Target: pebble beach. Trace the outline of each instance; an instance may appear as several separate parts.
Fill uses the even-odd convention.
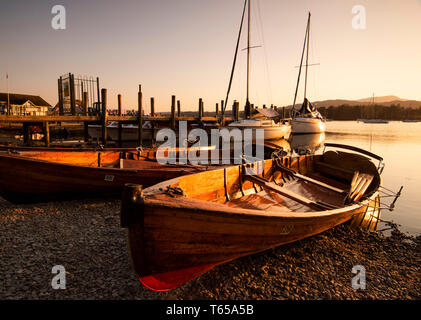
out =
[[[417,300],[421,298],[421,239],[401,233],[396,225],[391,224],[391,235],[386,236],[381,233],[369,233],[351,229],[346,225],[339,226],[316,236],[224,264],[170,292],[155,292],[143,287],[132,270],[127,248],[126,232],[119,224],[120,199],[110,200],[93,199],[89,200],[15,205],[0,198],[0,300],[30,299],[35,300],[131,300],[135,299],[208,300],[267,300],[278,299],[282,300],[381,299]],[[364,266],[366,273],[366,288],[357,290],[352,287],[352,268],[356,265]],[[63,265],[66,271],[66,289],[53,289],[51,284],[54,276],[51,269],[56,265]]]

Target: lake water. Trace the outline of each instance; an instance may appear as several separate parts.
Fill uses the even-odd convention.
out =
[[[421,122],[409,123],[398,121],[391,121],[386,124],[367,124],[355,121],[328,121],[326,134],[309,134],[292,136],[289,140],[271,141],[282,147],[287,151],[304,154],[307,150],[318,153],[323,152],[323,142],[338,143],[352,145],[372,152],[384,158],[385,168],[382,175],[384,187],[397,191],[402,184],[404,188],[401,196],[397,202],[394,211],[382,210],[382,219],[399,224],[402,231],[417,235],[421,234]],[[389,203],[391,198],[385,198],[383,202]],[[6,139],[14,139],[8,133]],[[4,137],[0,136],[0,140]]]
[[[391,121],[386,124],[369,124],[353,121],[328,121],[325,134],[290,136],[289,146],[295,153],[303,153],[306,148],[317,153],[322,151],[324,142],[347,144],[364,149],[383,157],[385,165],[382,175],[382,185],[387,188],[398,192],[400,185],[404,186],[401,197],[397,201],[394,211],[382,210],[381,219],[398,223],[402,231],[415,235],[421,235],[421,122],[413,123],[408,123],[397,121]],[[382,202],[390,203],[391,198],[384,198]],[[278,143],[285,144],[284,148],[288,146],[283,142]]]

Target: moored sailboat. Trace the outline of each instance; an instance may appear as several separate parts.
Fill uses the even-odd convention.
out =
[[[238,38],[234,58],[229,84],[225,101],[224,107],[222,111],[222,117],[223,117],[227,103],[234,73],[242,27],[246,9],[246,5],[248,8],[248,23],[247,50],[247,73],[246,94],[245,119],[233,122],[228,126],[241,129],[264,130],[264,140],[270,140],[288,138],[291,131],[291,124],[280,117],[280,116],[274,109],[256,109],[257,112],[255,116],[251,115],[252,106],[249,99],[250,75],[250,49],[254,47],[250,47],[250,39],[251,5],[251,0],[245,0]],[[252,133],[255,138],[257,133]]]
[[[284,138],[287,139],[290,135],[291,131],[291,127],[287,121],[284,121],[276,111],[272,109],[266,109],[256,108],[256,114],[250,119],[245,119],[233,122],[229,124],[228,128],[237,128],[242,130],[247,129],[257,129],[264,130],[264,140],[275,140]],[[256,139],[254,134],[253,139]]]
[[[310,27],[310,23],[311,15],[309,11],[308,19],[303,48],[299,70],[296,89],[295,93],[294,100],[292,107],[292,121],[291,119],[292,132],[293,134],[310,133],[321,133],[325,132],[326,128],[326,121],[317,110],[317,108],[309,102],[306,96],[307,87],[308,61],[309,47]],[[295,111],[295,106],[301,73],[302,66],[303,62],[304,52],[306,48],[305,80],[304,87],[304,99],[303,103],[301,107],[298,111]]]

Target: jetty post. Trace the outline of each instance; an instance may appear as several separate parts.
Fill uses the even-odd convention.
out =
[[[141,85],[139,85],[138,98],[138,145],[140,146],[142,145],[143,135],[143,111],[142,96],[142,92]]]
[[[155,126],[154,121],[151,121],[151,141],[153,147],[155,144]],[[151,97],[150,100],[150,105],[151,109],[150,116],[153,117],[155,116],[155,101],[154,97]]]
[[[29,128],[28,123],[24,122],[22,123],[23,127],[23,137],[24,143],[26,146],[30,145]]]
[[[225,126],[225,114],[224,110],[225,112],[224,105],[224,100],[221,100],[221,116],[222,114],[221,125],[224,126]]]
[[[118,146],[121,147],[122,147],[122,125],[121,121],[118,121]],[[121,94],[118,94],[117,98],[118,102],[118,116],[121,117],[122,115],[122,105]]]
[[[202,110],[203,102],[202,98],[199,98],[198,109],[198,122],[200,123],[202,120],[203,115]]]
[[[239,102],[235,100],[234,101],[232,109],[232,114],[234,121],[238,121],[239,119]]]
[[[44,129],[44,136],[45,146],[48,147],[50,146],[50,133],[49,122],[47,121],[45,121],[43,125]]]
[[[172,95],[171,100],[171,114],[170,123],[170,127],[174,130],[176,126],[176,117],[175,113],[176,107],[176,96],[174,95]]]
[[[102,88],[101,91],[102,111],[102,143],[105,147],[107,140],[107,124],[108,120],[107,105],[107,89]]]
[[[83,115],[86,116],[88,115],[88,92],[83,92],[82,102],[83,110]],[[89,141],[88,125],[88,121],[84,121],[84,141],[87,142]]]

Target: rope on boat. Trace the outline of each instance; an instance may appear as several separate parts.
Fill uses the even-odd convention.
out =
[[[184,193],[183,189],[177,186],[174,187],[168,186],[167,187],[164,191],[161,187],[160,190],[172,197],[175,197],[177,195],[183,195],[184,197]]]

